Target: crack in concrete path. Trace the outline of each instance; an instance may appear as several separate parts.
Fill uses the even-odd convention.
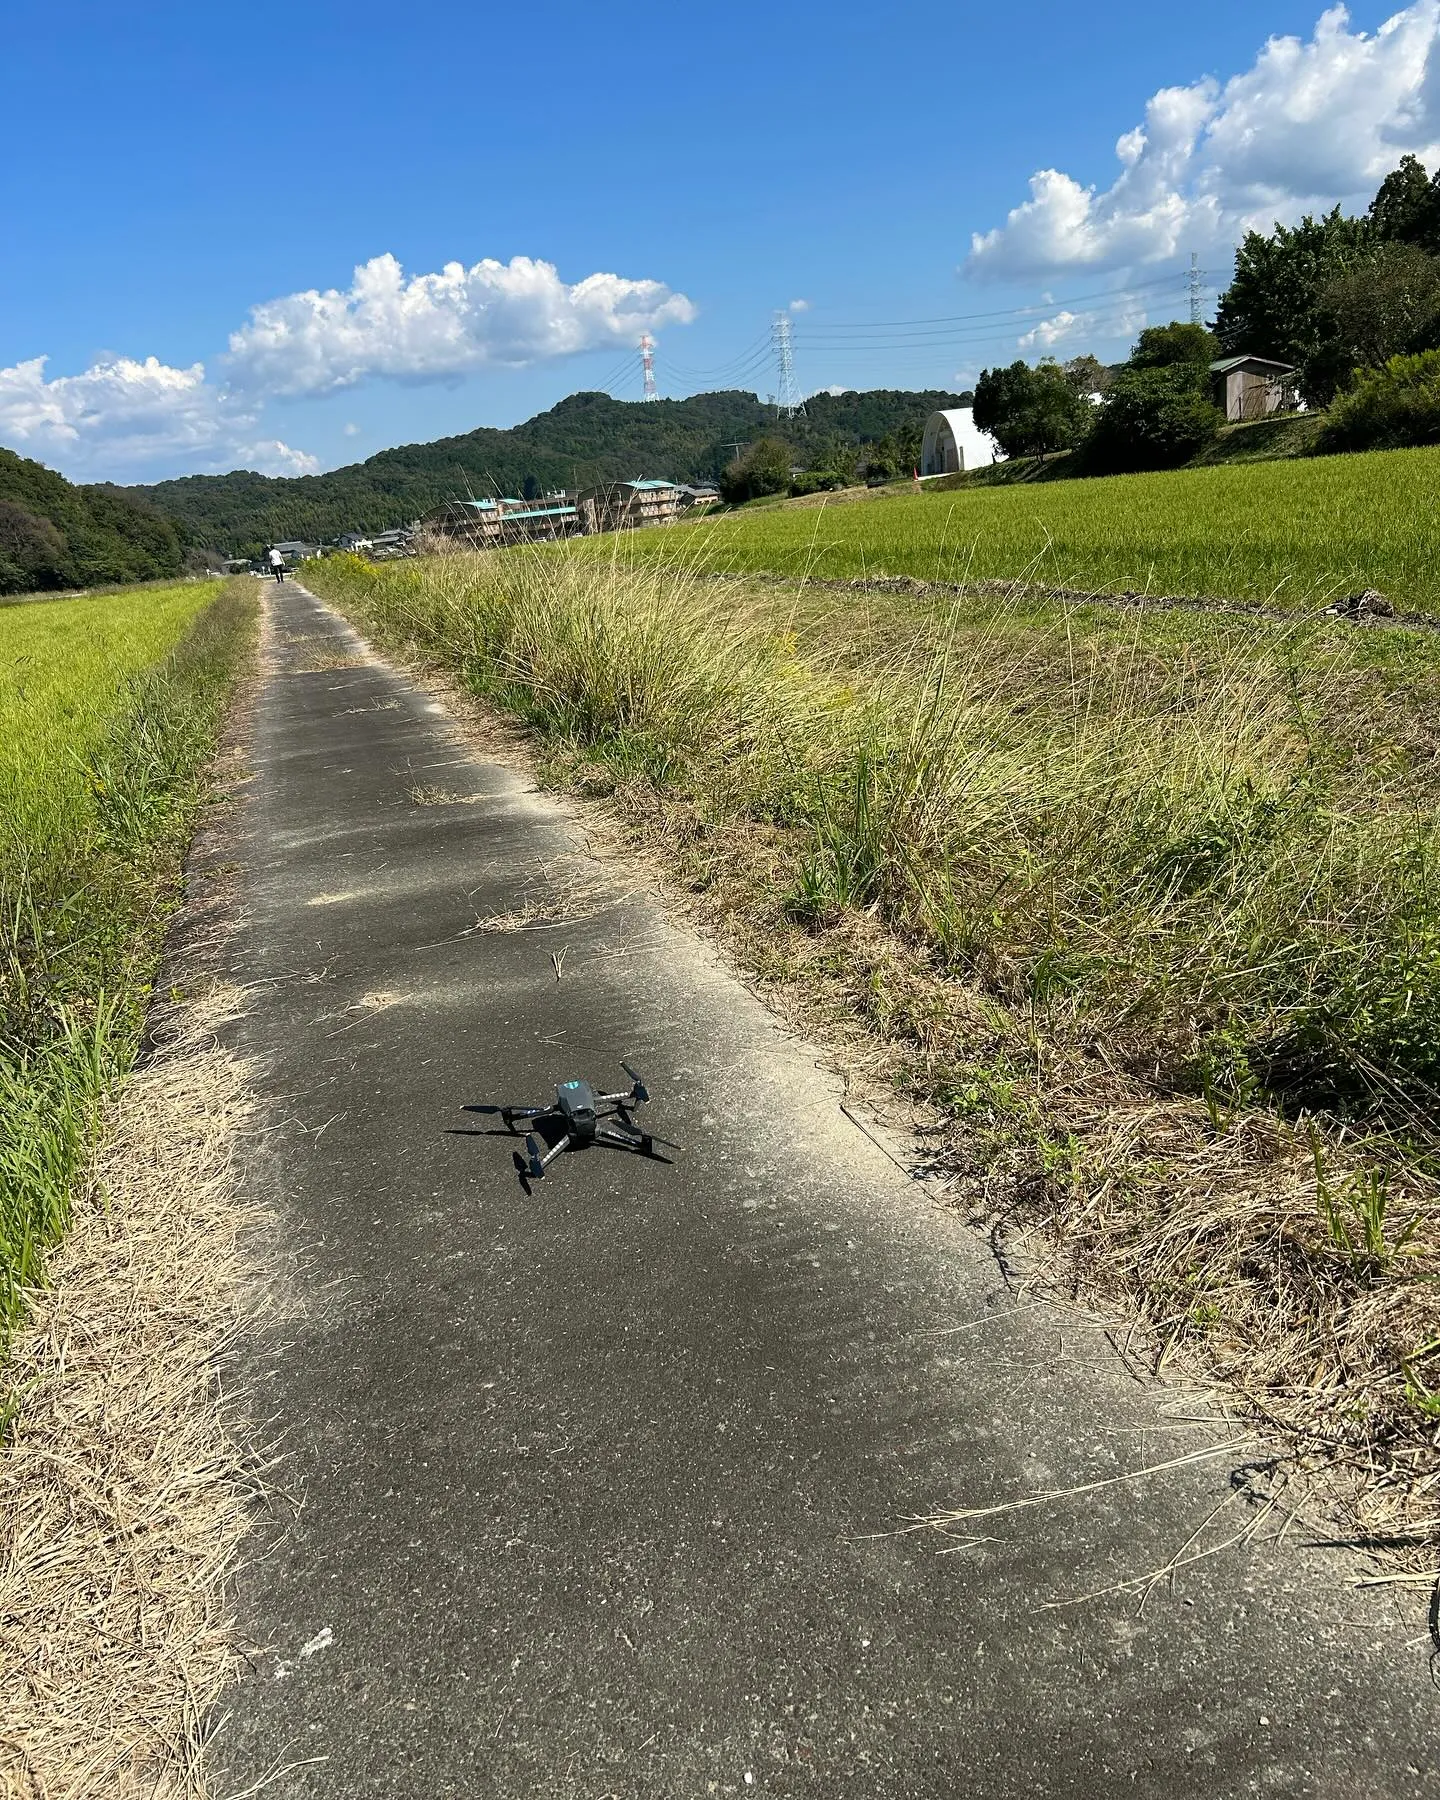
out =
[[[245,1570],[238,1601],[253,1671],[229,1699],[215,1754],[237,1790],[269,1774],[268,1795],[675,1799],[724,1794],[935,1800],[1053,1796],[1430,1796],[1437,1694],[1389,1604],[1347,1591],[1336,1559],[1286,1543],[1252,1541],[1183,1570],[1139,1610],[1133,1593],[1082,1598],[1168,1562],[1220,1506],[1221,1530],[1243,1521],[1246,1449],[1183,1463],[1214,1440],[1097,1348],[1067,1353],[1050,1307],[1013,1304],[983,1243],[940,1209],[840,1112],[838,1087],[695,938],[638,893],[557,931],[473,931],[475,919],[523,915],[538,861],[582,855],[562,810],[471,752],[428,695],[372,657],[345,623],[290,582],[273,596],[282,631],[259,707],[232,978],[252,985],[253,1008],[234,1031],[274,1115],[306,1127],[273,1131],[251,1177],[277,1192],[283,1227],[270,1250],[279,1316],[248,1344],[248,1374],[287,1444],[278,1484],[301,1500]],[[536,1192],[523,1191],[508,1140],[463,1104],[539,1098],[570,1074],[609,1081],[625,1055],[651,1082],[653,1128],[686,1146],[671,1166],[605,1151],[562,1158]],[[995,1518],[961,1547],[902,1527],[917,1515],[1090,1485],[1087,1494]],[[440,766],[458,805],[404,804],[416,768]],[[1106,1477],[1178,1459],[1143,1484],[1104,1485]]]

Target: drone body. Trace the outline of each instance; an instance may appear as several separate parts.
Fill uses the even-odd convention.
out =
[[[558,1085],[556,1090],[557,1110],[570,1129],[582,1140],[594,1135],[597,1122],[597,1099],[590,1084],[579,1080],[572,1080]]]
[[[649,1092],[642,1079],[628,1063],[620,1064],[633,1081],[632,1089],[621,1093],[597,1094],[591,1084],[576,1078],[557,1085],[554,1104],[543,1106],[473,1106],[466,1110],[501,1116],[513,1132],[516,1120],[555,1121],[561,1135],[544,1151],[533,1129],[526,1134],[527,1172],[532,1179],[542,1179],[550,1163],[565,1150],[598,1143],[651,1155],[656,1142],[667,1143],[641,1130],[630,1117],[632,1109],[649,1101]]]

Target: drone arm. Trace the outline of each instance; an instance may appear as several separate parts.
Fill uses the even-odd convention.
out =
[[[597,1142],[623,1148],[648,1150],[650,1138],[637,1127],[627,1127],[616,1124],[604,1124],[597,1127],[595,1135]]]
[[[596,1129],[596,1142],[630,1150],[637,1150],[647,1157],[655,1155],[655,1145],[661,1145],[672,1150],[681,1148],[672,1141],[645,1131],[636,1125],[617,1122],[604,1124]]]
[[[563,1151],[570,1147],[573,1141],[572,1135],[567,1133],[545,1152],[537,1157],[539,1171],[543,1172]],[[526,1142],[534,1145],[533,1137]]]

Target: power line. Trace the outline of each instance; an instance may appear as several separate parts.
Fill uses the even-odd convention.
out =
[[[946,344],[1002,342],[1008,334],[1002,329],[1005,321],[1023,322],[1102,300],[1147,301],[1188,281],[1186,272],[1171,271],[1148,282],[1022,306],[932,319],[827,323],[822,314],[813,324],[808,320],[791,323],[792,351],[798,341],[816,349],[862,351],[942,349]],[[673,360],[667,365],[686,382],[718,382],[755,373],[776,355],[774,326],[770,334],[741,350],[735,357],[713,368],[697,369]],[[1106,324],[1117,308],[1106,307],[1106,320],[1093,323]]]
[[[668,365],[688,378],[701,380],[718,379],[737,372],[745,372],[758,360],[768,360],[771,352],[771,337],[769,331],[746,346],[733,357],[711,368],[695,369],[672,360]]]
[[[842,351],[848,354],[862,354],[874,351],[897,351],[903,354],[925,354],[942,350],[948,345],[1019,341],[1015,328],[1028,322],[1023,320],[1012,320],[1006,325],[991,324],[961,328],[920,338],[915,337],[873,338],[858,340],[831,337],[823,332],[812,333],[803,329],[796,335],[807,347]],[[1098,330],[1133,317],[1132,304],[1112,306],[1088,315],[1074,316],[1075,329]],[[1036,332],[1042,329],[1047,321],[1033,321]]]
[[[701,371],[691,371],[673,363],[669,366],[685,379],[694,382],[722,383],[739,379],[771,364],[772,353],[768,345],[765,350],[756,354],[746,362],[721,372]]]
[[[1051,299],[1018,307],[947,316],[883,321],[836,321],[826,325],[827,330],[844,332],[939,326],[975,321],[1014,318],[1087,304],[1093,301],[1143,295],[1154,289],[1170,287],[1184,278],[1184,271],[1171,271],[1150,281],[1065,299]]]
[[[1093,336],[1132,328],[1134,305],[1152,306],[1166,294],[1188,294],[1192,319],[1201,310],[1205,274],[1192,254],[1189,268],[1123,287],[1015,307],[926,319],[825,323],[823,312],[817,320],[794,321],[788,313],[776,312],[767,336],[753,341],[729,361],[710,369],[695,369],[671,360],[666,366],[691,390],[741,384],[769,365],[778,369],[778,410],[788,415],[803,410],[803,400],[795,374],[795,348],[802,343],[806,350],[852,361],[882,358],[889,369],[934,369],[936,359],[953,349],[973,353],[1018,340],[1013,329],[1030,321],[1038,326],[1057,313],[1103,301],[1111,302],[1093,315],[1075,320],[1077,326]],[[1030,348],[1047,349],[1042,340]]]
[[[916,329],[863,336],[839,332],[821,325],[812,330],[803,326],[799,335],[807,345],[849,350],[876,347],[919,349],[975,340],[994,341],[1009,334],[1006,324],[1012,329],[1029,324],[1040,325],[1058,312],[1070,312],[1070,307],[1054,303],[1044,309],[1024,309],[1008,315],[994,315],[984,321],[961,323],[949,327]],[[1178,295],[1180,284],[1178,278],[1162,288],[1144,292],[1136,290],[1124,292],[1123,298],[1130,305],[1152,305],[1168,291]],[[1104,309],[1106,316],[1120,309],[1113,306]]]
[[[633,352],[627,351],[624,357],[607,371],[604,377],[596,383],[594,391],[607,392],[624,381],[626,377],[632,375],[634,367]]]

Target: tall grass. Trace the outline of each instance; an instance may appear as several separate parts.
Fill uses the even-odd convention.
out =
[[[475,686],[524,716],[568,757],[615,782],[643,779],[718,822],[745,820],[782,835],[789,863],[791,914],[822,927],[847,909],[873,912],[951,971],[977,978],[1005,1002],[1062,1011],[1168,1082],[1239,1101],[1263,1089],[1291,1106],[1380,1104],[1421,1115],[1440,1076],[1440,939],[1434,738],[1426,716],[1404,716],[1408,705],[1433,703],[1440,660],[1424,636],[1400,633],[1383,658],[1338,630],[1231,620],[1130,622],[1128,641],[1080,614],[1025,615],[1013,604],[980,617],[915,609],[861,618],[848,598],[739,592],[685,570],[534,554],[451,559],[381,571],[330,563],[321,578],[331,594],[463,670]]]
[[[101,1104],[134,1055],[205,762],[211,752],[230,681],[254,614],[248,584],[191,584],[130,595],[39,603],[0,611],[0,1156],[0,1332],[17,1317],[25,1288],[41,1278],[44,1249],[64,1229],[75,1181],[93,1142]]]
[[[636,533],[626,555],[645,562],[845,579],[904,575],[930,581],[1029,578],[1082,590],[1208,597],[1269,604],[1302,611],[1327,605],[1336,596],[1375,587],[1403,609],[1440,611],[1440,449],[1417,449],[1029,485],[742,512],[667,530]],[[609,553],[600,543],[590,545],[603,563]]]

